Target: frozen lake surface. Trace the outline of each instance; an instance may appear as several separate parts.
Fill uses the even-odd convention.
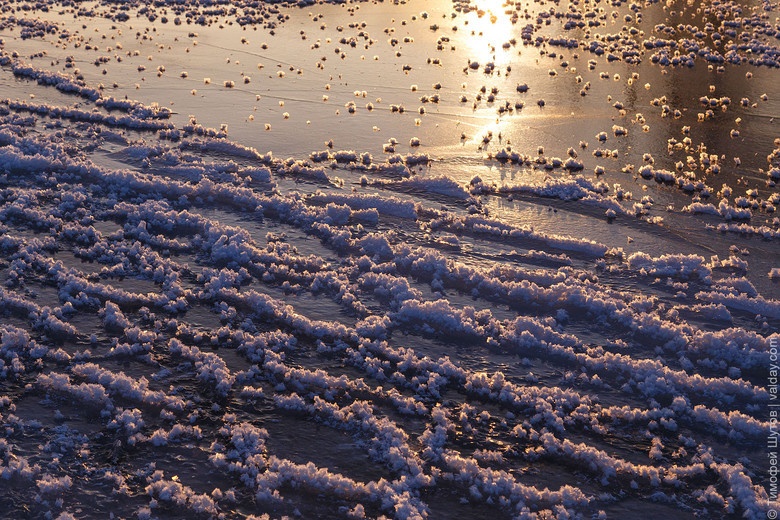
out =
[[[774,518],[770,478],[780,319],[780,122],[780,9],[768,1],[435,1],[275,4],[253,1],[20,1],[3,3],[0,34],[0,509],[13,518],[601,518]]]

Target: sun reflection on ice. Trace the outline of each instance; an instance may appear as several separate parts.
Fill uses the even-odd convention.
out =
[[[506,7],[510,5],[503,0],[480,0],[476,5],[476,10],[469,13],[467,20],[468,24],[464,28],[468,33],[465,42],[469,48],[471,61],[476,61],[482,66],[492,62],[495,67],[502,67],[509,63],[512,47],[509,42],[515,36],[511,16],[505,13]]]

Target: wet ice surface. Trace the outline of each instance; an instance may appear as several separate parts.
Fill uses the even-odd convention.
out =
[[[300,517],[305,518],[585,518],[766,516],[769,351],[780,324],[777,204],[780,168],[777,4],[769,2],[532,3],[411,1],[286,7],[257,4],[133,3],[7,4],[3,18],[0,87],[0,310],[1,506],[8,516],[62,518]]]

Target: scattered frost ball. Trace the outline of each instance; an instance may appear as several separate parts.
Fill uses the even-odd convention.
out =
[[[420,145],[420,139],[416,137],[412,137],[410,140],[410,146],[415,147],[421,146]]]

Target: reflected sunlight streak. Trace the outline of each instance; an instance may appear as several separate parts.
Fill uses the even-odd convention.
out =
[[[503,50],[502,45],[510,41],[515,35],[515,28],[511,21],[511,17],[505,13],[505,0],[481,0],[476,3],[477,11],[472,11],[469,15],[466,30],[470,32],[464,39],[471,53],[469,59],[473,61],[478,61],[482,66],[492,60],[496,66],[503,66],[509,63],[511,54],[516,51],[514,46]]]

